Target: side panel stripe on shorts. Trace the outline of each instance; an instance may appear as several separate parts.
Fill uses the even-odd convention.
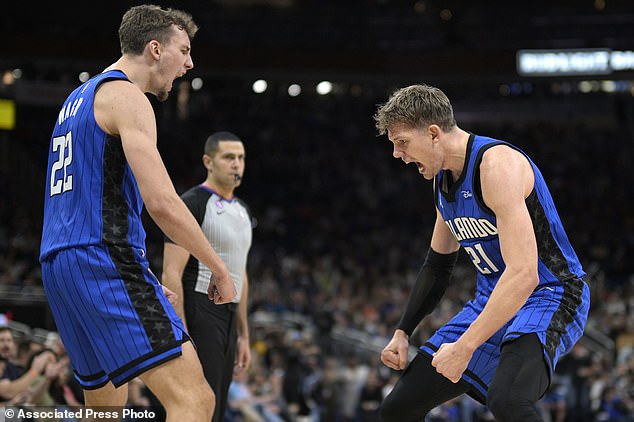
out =
[[[561,335],[566,333],[566,327],[573,322],[576,311],[581,302],[583,283],[577,276],[570,271],[567,260],[563,253],[558,246],[551,232],[549,223],[544,210],[537,195],[527,198],[527,205],[535,231],[536,240],[540,259],[544,264],[564,285],[564,291],[559,306],[553,315],[547,330],[545,348],[552,362],[556,359],[556,351],[560,343]]]
[[[131,301],[146,333],[147,338],[153,350],[164,346],[177,340],[172,329],[172,323],[156,295],[155,287],[145,279],[142,266],[137,263],[132,264],[130,260],[134,260],[133,248],[111,245],[108,247],[114,263],[122,278]]]
[[[144,270],[140,264],[136,262],[133,248],[128,243],[129,223],[128,217],[129,211],[129,206],[123,195],[122,189],[126,168],[126,162],[120,138],[108,137],[104,153],[104,177],[102,217],[103,221],[102,238],[107,246],[113,262],[122,278],[131,301],[146,333],[146,337],[153,349],[159,348],[176,340],[170,320],[157,297],[154,286],[145,279]]]

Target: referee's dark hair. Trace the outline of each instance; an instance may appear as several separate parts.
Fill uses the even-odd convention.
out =
[[[232,132],[226,131],[219,131],[210,135],[205,142],[204,151],[205,155],[213,156],[218,150],[219,142],[224,141],[235,141],[242,142],[240,138]]]

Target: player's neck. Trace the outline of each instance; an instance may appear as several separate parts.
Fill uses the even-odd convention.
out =
[[[131,82],[144,92],[150,92],[147,90],[149,78],[149,73],[147,67],[141,67],[144,65],[140,62],[146,59],[142,56],[137,56],[133,57],[125,55],[120,57],[117,61],[105,69],[104,71],[113,70],[120,70],[126,75]]]
[[[447,133],[447,139],[444,141],[446,146],[446,156],[443,168],[450,171],[455,179],[459,178],[464,168],[465,159],[467,151],[467,147],[469,138],[469,133],[456,127],[455,129]]]

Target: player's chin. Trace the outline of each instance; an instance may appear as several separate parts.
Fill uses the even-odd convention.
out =
[[[426,171],[426,169],[422,171],[419,171],[419,173],[423,178],[427,180],[431,180],[434,178],[434,174],[431,172]]]

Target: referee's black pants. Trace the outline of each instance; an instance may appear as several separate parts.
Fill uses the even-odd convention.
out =
[[[233,303],[218,305],[209,300],[206,294],[199,293],[192,291],[185,291],[184,296],[185,317],[187,322],[188,332],[192,339],[195,346],[204,371],[204,375],[216,396],[216,404],[212,421],[217,422],[223,421],[227,403],[228,391],[233,375],[237,341],[236,318],[237,304]]]

